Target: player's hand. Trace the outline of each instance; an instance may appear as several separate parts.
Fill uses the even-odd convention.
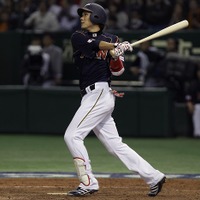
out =
[[[113,90],[111,91],[114,96],[122,98],[123,97],[125,93],[121,93],[115,90]]]
[[[117,47],[114,49],[114,53],[115,57],[120,57],[118,56],[122,55],[127,51],[132,51],[133,49],[131,45],[128,41],[125,41],[121,43],[118,43]]]
[[[131,51],[129,52],[133,51],[133,47],[131,45],[128,41],[124,41],[124,42],[118,44],[118,46],[119,46],[124,49],[124,53],[126,51]]]

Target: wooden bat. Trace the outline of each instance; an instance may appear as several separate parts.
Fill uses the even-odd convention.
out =
[[[184,21],[181,21],[165,28],[149,36],[135,42],[131,44],[132,47],[144,42],[160,37],[166,35],[177,31],[187,27],[189,24],[187,20],[182,20]]]

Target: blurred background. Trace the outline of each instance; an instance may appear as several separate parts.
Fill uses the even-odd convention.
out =
[[[134,48],[134,52],[125,54],[125,65],[126,69],[123,75],[119,77],[113,77],[112,87],[126,93],[125,98],[116,101],[116,108],[113,114],[118,126],[120,134],[127,137],[200,137],[200,116],[199,112],[200,98],[200,42],[199,38],[200,30],[200,0],[104,0],[100,1],[62,0],[0,0],[0,129],[1,133],[63,134],[80,103],[80,96],[78,86],[78,72],[73,63],[70,39],[72,33],[79,28],[79,17],[77,13],[77,8],[89,2],[95,2],[101,4],[109,14],[105,31],[118,35],[122,41],[134,42],[161,29],[185,19],[189,20],[189,27],[185,29],[158,39],[144,43]]]

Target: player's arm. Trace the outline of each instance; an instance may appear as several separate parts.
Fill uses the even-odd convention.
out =
[[[126,41],[125,41],[121,43],[115,42],[117,43],[109,43],[104,41],[100,41],[99,44],[99,49],[104,50],[111,50],[109,51],[111,56],[116,59],[120,56],[124,54],[124,52],[128,51],[132,51],[133,49],[130,43]]]
[[[119,43],[111,43],[103,41],[100,41],[99,44],[99,49],[102,50],[112,50],[117,47],[117,44]]]
[[[111,43],[94,39],[95,38],[89,38],[81,32],[76,32],[76,33],[72,35],[71,39],[73,48],[84,54],[87,57],[94,57],[95,55],[94,53],[99,51],[100,50],[110,50],[110,53],[113,58],[116,58],[123,54],[124,54],[125,51],[132,51],[132,48],[129,42],[115,43]]]

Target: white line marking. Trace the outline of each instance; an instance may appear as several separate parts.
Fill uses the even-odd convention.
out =
[[[63,187],[61,186],[29,186],[25,185],[27,186],[0,186],[0,188],[6,189],[7,188],[54,188]]]
[[[77,176],[73,173],[58,173],[50,172],[46,173],[40,172],[0,172],[0,178],[77,178]],[[95,177],[100,178],[141,178],[136,174],[123,173],[119,174],[115,173],[111,174],[107,173],[94,173]],[[191,178],[198,179],[200,178],[200,174],[166,174],[167,178]]]
[[[67,195],[67,193],[46,193],[49,195]]]

